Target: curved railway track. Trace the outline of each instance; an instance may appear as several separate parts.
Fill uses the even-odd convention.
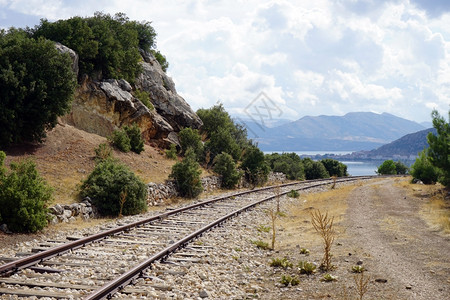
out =
[[[42,251],[20,258],[3,258],[3,262],[10,261],[0,266],[0,297],[7,299],[14,297],[36,297],[86,299],[101,299],[110,298],[117,292],[133,294],[134,290],[130,286],[136,279],[145,277],[144,271],[157,261],[165,261],[176,252],[184,248],[190,243],[189,250],[196,251],[192,241],[211,229],[221,225],[229,219],[259,204],[269,201],[294,189],[298,191],[314,188],[332,183],[331,179],[295,182],[245,191],[211,199],[175,209],[135,222],[116,227],[84,238],[70,238],[70,242],[50,241],[44,245],[47,249],[36,249]],[[373,178],[373,175],[356,177],[338,178],[335,182],[342,182]],[[185,253],[185,257],[177,258],[182,261],[189,260],[190,254]]]

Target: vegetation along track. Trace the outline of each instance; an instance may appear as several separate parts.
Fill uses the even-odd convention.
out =
[[[204,201],[162,213],[136,222],[123,225],[83,238],[66,237],[71,242],[49,241],[40,248],[33,250],[34,254],[18,253],[15,258],[0,258],[4,262],[10,261],[0,267],[0,285],[0,295],[33,296],[41,297],[99,299],[109,298],[118,291],[125,293],[134,293],[133,288],[128,285],[143,275],[143,271],[159,260],[164,261],[175,252],[185,247],[196,238],[249,208],[287,193],[292,189],[300,191],[333,183],[332,179],[323,179],[290,183],[240,192]],[[371,176],[339,178],[335,182],[343,182],[371,178]],[[188,247],[195,250],[195,244]],[[181,259],[189,260],[189,256]]]

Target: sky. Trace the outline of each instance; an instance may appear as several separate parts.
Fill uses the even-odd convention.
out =
[[[151,21],[157,33],[157,47],[167,58],[170,65],[167,73],[173,78],[178,92],[195,110],[221,103],[231,114],[240,118],[259,117],[295,120],[307,115],[341,115],[356,111],[385,112],[418,122],[431,122],[431,111],[436,108],[446,119],[450,108],[450,0],[313,0],[283,1],[240,0],[233,1],[207,0],[159,1],[151,0],[98,0],[94,1],[42,0],[0,0],[0,28],[35,26],[44,18],[53,21],[78,16],[92,16],[97,11],[112,14],[123,11],[131,20]]]

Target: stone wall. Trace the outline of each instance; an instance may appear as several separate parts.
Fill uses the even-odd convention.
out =
[[[97,213],[96,208],[92,205],[91,200],[88,196],[80,203],[76,203],[68,205],[63,205],[57,204],[49,208],[48,216],[51,224],[64,223],[68,223],[72,222],[76,220],[76,218],[80,218],[86,220],[97,217]]]

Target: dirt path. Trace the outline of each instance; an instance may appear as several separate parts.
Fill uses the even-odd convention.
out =
[[[450,299],[450,238],[442,236],[432,231],[420,217],[419,211],[422,204],[420,198],[409,195],[405,189],[397,186],[391,178],[380,181],[365,184],[353,190],[348,199],[348,207],[343,225],[347,228],[346,234],[347,238],[343,240],[343,244],[352,246],[351,252],[361,258],[373,281],[377,279],[372,286],[378,299]]]

